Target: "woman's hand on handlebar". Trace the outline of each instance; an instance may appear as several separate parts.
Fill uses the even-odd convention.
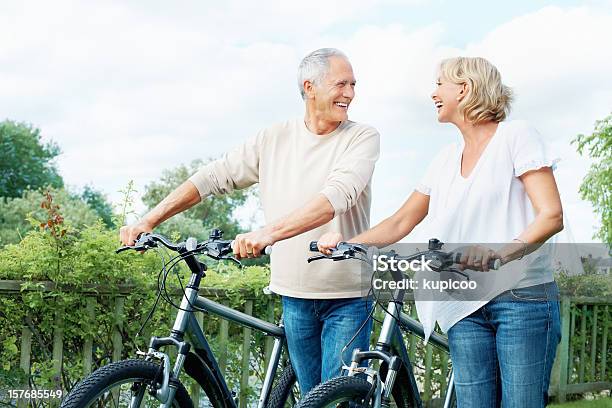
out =
[[[234,238],[233,247],[234,254],[237,259],[250,258],[255,258],[263,255],[265,248],[273,245],[275,241],[269,232],[264,228],[244,234],[239,234]]]
[[[343,241],[343,235],[337,232],[328,232],[321,236],[318,241],[317,246],[320,252],[326,255],[331,255],[332,252],[331,249],[335,248],[339,242]]]
[[[120,238],[122,244],[128,246],[133,246],[137,240],[140,234],[145,233],[151,233],[154,227],[150,225],[143,220],[140,220],[130,225],[121,227],[119,232]]]
[[[461,252],[461,257],[459,263],[460,264],[459,269],[462,270],[468,269],[476,271],[481,271],[488,272],[490,269],[491,260],[501,259],[501,256],[495,251],[489,248],[479,245],[474,245],[472,246],[468,246],[457,249],[456,252]]]

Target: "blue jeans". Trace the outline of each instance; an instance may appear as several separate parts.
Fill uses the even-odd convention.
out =
[[[556,351],[561,335],[558,296],[558,288],[554,282],[504,292],[489,303],[457,323],[448,332],[450,349],[455,379],[458,408],[478,407],[531,408],[543,407],[547,404],[550,375]]]
[[[370,298],[322,299],[303,299],[283,296],[282,299],[285,330],[291,362],[297,376],[301,394],[304,395],[318,384],[341,374],[342,361],[349,364],[351,360],[352,350],[357,347],[362,350],[369,349],[369,340],[372,327],[372,319],[369,319],[365,326],[341,356],[341,351],[368,317],[373,306]]]

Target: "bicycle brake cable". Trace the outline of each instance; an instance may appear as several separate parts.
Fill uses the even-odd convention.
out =
[[[173,307],[177,309],[177,310],[189,312],[190,310],[184,309],[179,305],[175,304],[172,300],[169,294],[165,285],[166,280],[169,273],[179,262],[183,260],[187,257],[195,254],[198,250],[192,250],[178,255],[171,259],[166,265],[170,264],[172,262],[164,276],[163,284],[164,300]],[[185,289],[182,283],[180,276],[177,271],[176,273],[182,293],[186,299],[186,294]],[[188,304],[192,309],[191,311],[206,311],[203,309],[198,307],[192,303],[187,299]]]
[[[372,318],[373,321],[378,321],[374,316],[375,309],[378,304],[381,304],[373,289],[373,281],[375,274],[372,274],[370,281],[370,288],[365,298],[369,298],[371,293],[374,299],[372,307],[369,312],[368,316],[362,323],[356,332],[352,337],[343,347],[340,354],[341,359],[343,366],[346,366],[346,363],[344,359],[344,352],[347,350],[351,343],[353,343],[356,338],[365,327],[369,319]],[[366,260],[365,260],[360,257],[353,258],[368,264],[370,263]],[[367,302],[365,308],[367,309]],[[388,313],[386,309],[383,310]]]
[[[157,278],[158,287],[157,294],[156,298],[152,307],[149,311],[144,321],[136,333],[134,337],[134,343],[136,346],[137,351],[143,353],[140,349],[136,340],[140,335],[145,326],[147,325],[153,314],[157,308],[161,296],[161,292],[159,286],[159,273]],[[165,260],[163,252],[161,255],[162,263],[162,272],[165,265]]]

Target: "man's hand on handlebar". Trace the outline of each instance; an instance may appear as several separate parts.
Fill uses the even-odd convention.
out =
[[[318,250],[322,253],[326,255],[332,255],[332,249],[336,248],[339,242],[343,241],[343,235],[337,232],[328,232],[321,236],[317,243]]]
[[[137,240],[140,234],[145,233],[151,233],[154,227],[150,225],[143,220],[140,220],[130,225],[121,227],[119,232],[120,236],[121,243],[126,246],[133,246]]]
[[[236,259],[253,258],[259,257],[264,254],[265,248],[274,244],[274,240],[269,232],[265,227],[261,229],[244,234],[240,234],[235,237],[233,244],[233,249]]]

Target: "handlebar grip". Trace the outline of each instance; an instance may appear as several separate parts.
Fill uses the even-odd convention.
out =
[[[261,253],[261,255],[271,255],[273,247],[273,245],[267,245]],[[234,241],[233,239],[230,243],[230,247],[232,250],[233,252],[234,246]]]
[[[499,259],[489,259],[488,264],[488,268],[492,270],[498,270],[501,266],[501,260]],[[453,256],[453,262],[456,263],[460,263],[460,262],[462,255],[461,253],[455,252]]]
[[[311,241],[309,245],[309,250],[312,252],[319,252],[318,247],[318,242],[316,241]]]

